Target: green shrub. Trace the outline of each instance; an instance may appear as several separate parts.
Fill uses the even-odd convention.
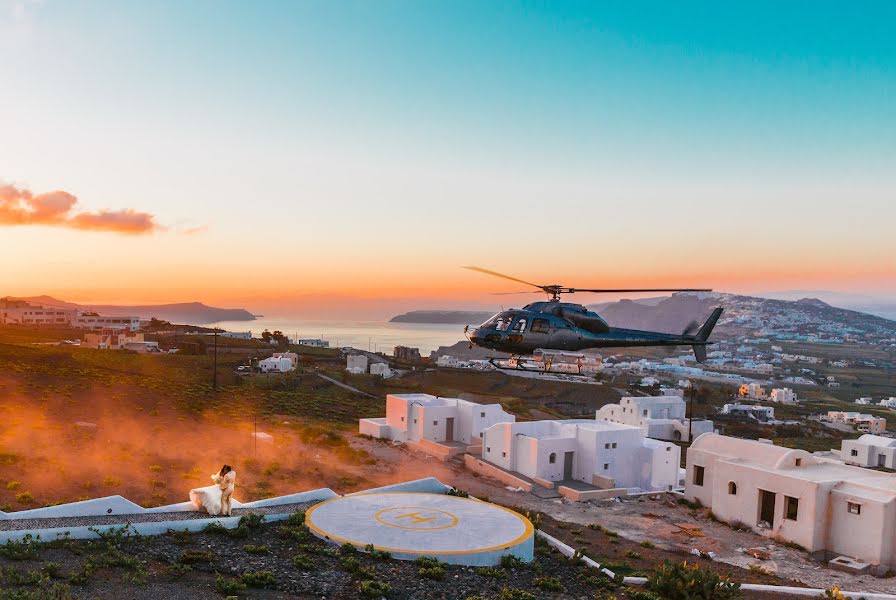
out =
[[[655,548],[654,544],[648,540],[643,540],[639,545],[644,548],[651,549]]]
[[[563,586],[558,578],[549,576],[540,576],[542,577],[537,577],[533,580],[533,584],[538,587],[547,591],[558,592],[563,591]]]
[[[211,562],[214,558],[214,554],[210,551],[190,550],[186,550],[182,552],[178,562],[185,564],[193,564],[201,562]]]
[[[373,544],[367,544],[364,549],[372,558],[380,560],[388,560],[392,558],[391,552],[376,549]]]
[[[271,571],[263,571],[251,572],[252,571],[243,573],[240,577],[240,582],[245,585],[250,587],[261,588],[272,587],[276,585],[276,579]]]
[[[523,560],[518,557],[514,555],[503,555],[500,562],[502,568],[509,569],[523,568],[527,565]]]
[[[641,558],[641,554],[639,552],[632,550],[630,550],[625,553],[625,557],[635,560],[637,560]]]
[[[653,592],[642,590],[630,588],[626,588],[625,593],[626,597],[630,600],[665,600]]]
[[[503,588],[498,597],[501,600],[535,600],[536,597],[531,593],[521,589],[515,588]]]
[[[731,582],[727,577],[723,578],[710,570],[703,568],[696,564],[672,562],[667,560],[660,565],[649,575],[647,586],[650,591],[658,595],[665,600],[728,600],[740,597],[740,584]]]
[[[255,529],[259,527],[264,523],[265,519],[264,515],[253,513],[249,513],[242,516],[239,521],[238,527],[245,527],[251,529]]]
[[[387,597],[391,592],[391,586],[385,582],[374,580],[364,580],[359,582],[358,587],[359,596],[366,598],[378,598]]]
[[[441,566],[436,566],[432,567],[420,567],[418,570],[418,575],[422,577],[427,579],[436,580],[440,581],[444,579],[445,575],[445,569]]]
[[[343,543],[339,549],[339,553],[344,556],[357,554],[358,552],[357,548],[353,545],[349,543]]]
[[[38,558],[39,550],[42,545],[39,538],[35,538],[30,534],[26,534],[22,540],[8,540],[4,545],[0,545],[0,556],[4,557],[11,560],[34,560]]]
[[[259,545],[247,544],[242,547],[244,551],[250,554],[258,555],[269,554],[269,547],[266,545]]]
[[[215,590],[219,593],[225,596],[236,596],[237,594],[246,590],[247,586],[239,580],[231,579],[218,575],[215,581]]]
[[[313,570],[316,566],[314,559],[306,555],[297,554],[293,557],[292,561],[295,567],[299,569],[308,571]]]
[[[506,579],[507,575],[505,571],[498,568],[488,566],[476,569],[476,573],[481,576],[485,577],[489,577],[497,579]]]

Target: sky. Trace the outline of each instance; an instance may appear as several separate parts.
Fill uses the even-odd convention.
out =
[[[69,301],[122,303],[192,301],[285,313],[308,306],[351,312],[354,301],[386,311],[392,300],[422,308],[488,307],[499,302],[490,292],[515,291],[520,286],[459,268],[477,264],[531,281],[585,287],[697,286],[746,293],[809,289],[896,298],[896,36],[896,2],[479,2],[475,1],[135,2],[0,0],[0,235],[7,259],[0,262],[0,295],[52,294]]]

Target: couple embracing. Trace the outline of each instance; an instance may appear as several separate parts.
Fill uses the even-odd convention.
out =
[[[230,516],[232,512],[231,502],[235,486],[236,473],[231,466],[225,464],[218,473],[212,475],[213,485],[191,490],[189,494],[191,502],[199,509],[204,509],[209,515],[221,515]]]

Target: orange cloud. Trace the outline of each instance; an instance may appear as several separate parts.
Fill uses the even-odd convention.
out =
[[[8,184],[0,186],[0,225],[44,225],[64,227],[83,230],[108,231],[126,234],[147,234],[164,229],[154,221],[154,215],[129,209],[114,211],[109,210],[74,212],[78,201],[77,197],[67,192],[59,190],[37,195],[28,190]]]

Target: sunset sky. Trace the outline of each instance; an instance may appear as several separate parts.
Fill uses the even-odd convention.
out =
[[[5,259],[0,262],[0,295],[48,294],[83,302],[199,301],[269,311],[324,304],[325,293],[335,294],[343,311],[357,298],[429,308],[495,305],[487,294],[520,287],[458,268],[472,263],[540,282],[584,286],[707,286],[723,291],[830,290],[896,297],[896,2],[601,3],[370,1],[272,2],[135,2],[0,0],[0,233]]]

